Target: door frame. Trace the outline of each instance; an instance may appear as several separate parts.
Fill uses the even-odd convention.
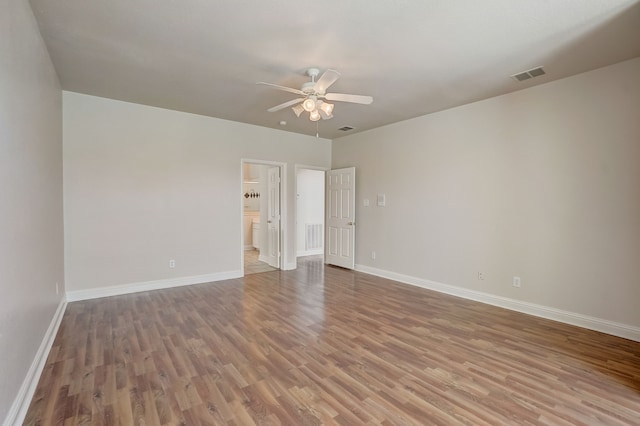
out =
[[[245,164],[251,164],[262,165],[280,168],[280,246],[281,256],[280,254],[279,269],[284,271],[288,262],[288,243],[287,238],[288,234],[287,213],[288,209],[287,204],[287,163],[256,159],[245,158],[241,158],[239,186],[240,220],[240,263],[243,277],[244,275],[244,262],[245,258],[244,247],[244,201],[243,197],[244,185],[244,168]]]
[[[298,184],[297,180],[298,174],[298,170],[302,169],[315,170],[324,172],[326,181],[326,172],[332,169],[329,167],[314,166],[301,164],[294,164],[294,187],[296,195],[297,191]],[[293,269],[297,268],[297,223],[294,227],[294,240],[296,245],[295,249],[295,253],[294,260],[292,263]],[[326,188],[325,186],[324,202],[325,210],[323,214],[324,215],[323,222],[323,227],[326,226]],[[297,222],[297,196],[296,198],[293,209],[294,222]],[[323,229],[323,239],[324,237],[324,227]],[[324,242],[323,245],[324,248]]]

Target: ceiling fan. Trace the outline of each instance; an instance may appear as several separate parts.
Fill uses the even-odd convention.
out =
[[[309,112],[309,117],[311,121],[317,121],[321,118],[325,120],[332,118],[334,105],[325,101],[333,101],[348,102],[362,104],[372,104],[373,98],[369,96],[335,93],[327,93],[326,91],[340,76],[339,72],[328,68],[316,82],[316,78],[320,72],[318,68],[311,68],[306,71],[307,75],[311,77],[311,81],[303,84],[301,89],[297,89],[264,82],[257,82],[256,84],[266,85],[281,90],[296,94],[302,97],[286,102],[268,109],[269,112],[274,112],[291,106],[297,117],[300,117],[303,111]]]

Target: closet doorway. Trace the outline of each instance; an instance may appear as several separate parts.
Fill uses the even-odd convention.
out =
[[[301,166],[296,166],[296,256],[301,257],[312,256],[323,257],[324,253],[325,217],[325,169],[316,168]]]

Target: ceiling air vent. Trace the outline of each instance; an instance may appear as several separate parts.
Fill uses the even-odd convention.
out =
[[[546,74],[542,66],[512,75],[511,77],[520,82]]]
[[[337,130],[344,131],[349,131],[354,129],[354,127],[346,126],[344,126],[340,128]]]

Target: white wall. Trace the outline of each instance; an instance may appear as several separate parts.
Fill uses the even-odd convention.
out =
[[[40,35],[28,2],[20,0],[7,0],[0,5],[0,111],[0,283],[2,290],[0,306],[0,420],[14,421],[6,418],[19,402],[17,396],[34,362],[44,337],[64,294],[63,251],[62,172],[62,111],[61,92],[56,75]],[[56,281],[60,288],[60,295],[56,294]]]
[[[640,58],[521,91],[334,140],[332,168],[355,166],[357,171],[358,223],[356,264],[402,274],[637,327],[640,326],[640,138]],[[388,207],[375,207],[377,193],[386,193]],[[512,276],[521,276],[522,288],[512,287]],[[487,274],[484,281],[477,280],[478,270]],[[371,207],[363,207],[363,198],[371,199]],[[377,251],[377,260],[371,260],[371,250]]]
[[[289,207],[293,211],[295,199],[294,163],[302,163],[325,167],[330,165],[331,143],[327,140],[234,122],[68,92],[64,92],[64,149],[65,261],[67,288],[72,291],[186,277],[241,271],[242,159],[262,160],[287,163],[287,179],[283,184]],[[285,254],[290,263],[295,261],[295,217],[291,213],[287,217],[289,231]],[[168,269],[168,259],[176,259],[176,269]]]
[[[297,255],[302,256],[311,254],[322,253],[322,249],[309,252],[306,251],[305,246],[306,224],[320,223],[324,224],[324,204],[325,192],[324,188],[325,176],[325,171],[299,168],[297,170],[297,208],[296,212],[297,218]]]

